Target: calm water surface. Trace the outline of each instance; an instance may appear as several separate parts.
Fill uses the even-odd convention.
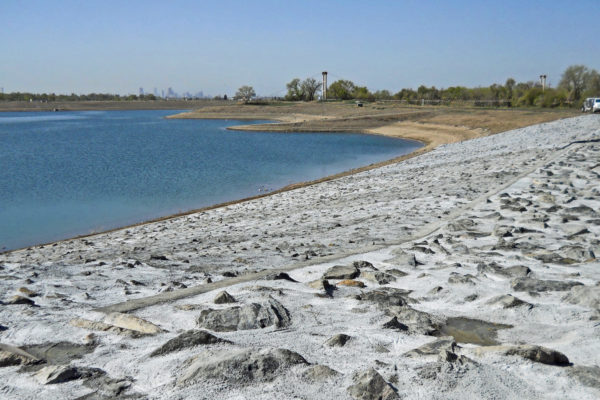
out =
[[[243,123],[235,120],[168,120],[163,117],[177,111],[124,111],[0,113],[0,251],[7,250],[113,228],[222,202],[255,195],[296,182],[314,179],[411,152],[420,147],[419,143],[371,135],[302,133],[290,134],[227,131],[226,127]]]

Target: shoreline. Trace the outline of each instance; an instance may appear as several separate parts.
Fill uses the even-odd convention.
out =
[[[0,255],[5,255],[13,252],[42,247],[51,246],[55,244],[82,239],[104,234],[116,232],[127,229],[133,228],[186,216],[193,214],[226,207],[263,198],[322,183],[389,165],[404,161],[432,150],[432,148],[427,149],[427,144],[415,139],[397,138],[400,139],[422,143],[422,147],[410,153],[394,158],[344,171],[313,180],[296,182],[272,191],[256,195],[210,205],[203,207],[142,221],[135,223],[110,229],[70,237],[53,241],[40,243],[8,250],[4,251],[0,251]],[[367,134],[371,134],[366,132],[351,132],[349,133]]]
[[[325,115],[314,115],[303,113],[273,116],[267,113],[254,113],[257,106],[250,106],[254,115],[240,114],[228,112],[217,115],[197,115],[197,111],[188,111],[166,116],[165,119],[212,119],[235,120],[269,120],[274,122],[251,125],[238,125],[226,128],[230,130],[263,132],[298,133],[306,132],[327,133],[352,133],[378,135],[423,143],[422,147],[408,154],[380,162],[359,167],[313,180],[297,182],[266,193],[242,198],[142,221],[102,231],[79,235],[4,251],[0,251],[0,255],[31,248],[49,246],[64,242],[72,241],[146,225],[247,202],[311,186],[394,164],[425,154],[444,144],[460,142],[486,136],[492,134],[480,128],[454,127],[447,125],[441,125],[406,122],[406,119],[433,114],[430,110],[425,111],[410,109],[408,113],[399,116],[389,113],[370,114],[346,117],[340,119]],[[377,127],[352,129],[351,127],[339,129],[319,128],[318,123],[334,123],[342,121],[360,121],[366,118],[387,118],[394,115],[397,122]],[[221,101],[199,101],[205,105],[217,103],[221,105]],[[301,126],[307,122],[317,123],[316,127]],[[173,105],[182,101],[162,101]],[[290,130],[289,124],[294,124],[294,130]],[[64,111],[85,111],[77,109]],[[97,105],[105,102],[93,102]],[[174,110],[181,109],[174,106]]]

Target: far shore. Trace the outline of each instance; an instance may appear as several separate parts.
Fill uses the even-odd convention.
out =
[[[196,110],[165,117],[171,119],[213,119],[252,120],[268,120],[276,122],[257,124],[232,126],[229,130],[280,132],[331,132],[342,133],[349,132],[381,135],[419,141],[427,146],[421,151],[429,151],[440,145],[472,139],[510,130],[578,115],[577,111],[566,109],[511,109],[505,108],[493,109],[429,106],[408,106],[385,102],[368,103],[359,108],[354,103],[340,102],[323,103],[319,102],[302,103],[283,102],[264,105],[226,104],[207,105]]]
[[[224,101],[202,100],[148,100],[146,101],[68,101],[46,102],[34,101],[30,102],[24,101],[0,101],[0,112],[37,112],[70,111],[83,111],[138,110],[178,110],[195,109],[210,104],[218,104]]]

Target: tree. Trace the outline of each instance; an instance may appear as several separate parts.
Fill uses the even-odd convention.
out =
[[[508,78],[506,81],[505,86],[507,93],[508,98],[511,99],[512,99],[513,93],[513,88],[515,87],[516,81],[512,78]]]
[[[251,100],[252,98],[256,96],[256,94],[252,86],[243,85],[245,86],[240,87],[236,93],[235,95],[235,99],[240,100],[247,102]]]
[[[585,88],[585,84],[586,76],[590,73],[586,66],[580,65],[574,65],[567,68],[564,72],[559,83],[559,88],[566,89],[569,93],[569,99],[573,101],[579,100]]]
[[[388,90],[379,90],[372,94],[377,100],[390,100],[393,98],[391,94]]]
[[[341,100],[349,100],[353,98],[353,93],[356,87],[352,81],[346,80],[338,80],[331,84],[328,89],[328,97],[335,98]]]
[[[303,99],[304,98],[304,94],[301,87],[300,80],[299,78],[294,78],[293,80],[286,84],[287,89],[287,93],[285,97],[286,100],[291,101],[299,101]]]
[[[398,100],[408,100],[406,101],[414,100],[417,98],[417,94],[415,90],[405,88],[400,91],[393,96]]]
[[[306,78],[301,84],[301,88],[304,100],[307,101],[312,101],[315,99],[315,95],[321,90],[321,83],[313,78]]]
[[[367,101],[373,101],[374,97],[370,92],[366,86],[362,87],[356,87],[352,94],[355,99]]]
[[[315,99],[315,95],[321,90],[321,83],[313,78],[306,78],[303,82],[298,78],[294,78],[293,80],[286,84],[287,89],[287,93],[285,99],[289,101],[311,101]]]
[[[422,85],[417,88],[417,93],[420,99],[431,100],[436,100],[440,99],[440,97],[439,90],[433,86],[429,88],[424,85]]]
[[[600,96],[600,74],[594,69],[586,74],[584,83],[585,89],[584,94],[583,92],[583,97],[596,97]]]
[[[470,96],[467,87],[455,86],[457,87],[449,87],[443,91],[441,96],[443,99],[452,101],[455,100],[468,100]]]

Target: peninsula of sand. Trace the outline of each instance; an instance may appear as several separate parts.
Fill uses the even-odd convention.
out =
[[[425,141],[429,148],[411,157],[254,199],[109,232],[0,254],[0,397],[8,399],[42,398],[89,399],[138,398],[163,399],[568,399],[594,399],[600,397],[600,153],[600,116],[590,115],[558,119],[556,113],[502,110],[498,111],[415,109],[389,110],[391,106],[375,104],[360,108],[340,104],[339,114],[325,110],[321,116],[316,108],[305,115],[282,109],[293,105],[230,109],[230,119],[267,119],[281,122],[256,128],[283,131],[354,131],[393,135]],[[179,117],[224,118],[213,105]]]

